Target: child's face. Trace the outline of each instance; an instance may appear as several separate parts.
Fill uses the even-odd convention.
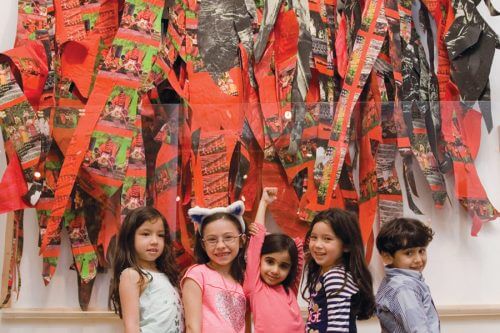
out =
[[[334,266],[342,263],[342,256],[344,252],[344,245],[341,239],[337,237],[328,223],[320,221],[315,224],[310,234],[309,247],[311,255],[314,260],[322,269],[322,273],[326,272]]]
[[[427,253],[426,251],[427,247],[414,247],[412,248],[402,249],[395,252],[392,256],[386,252],[382,256],[385,264],[391,267],[396,268],[415,270],[415,271],[422,272],[426,266],[427,258]]]
[[[203,246],[210,260],[212,265],[216,266],[216,268],[225,268],[229,267],[237,256],[239,251],[245,241],[239,238],[245,237],[240,235],[240,231],[233,222],[224,219],[220,219],[211,222],[204,227],[203,234]]]
[[[165,230],[163,222],[159,217],[157,219],[146,221],[136,230],[134,238],[134,245],[139,267],[154,269],[156,267],[155,260],[160,257],[164,249],[165,243]]]
[[[284,250],[282,251],[265,254],[261,256],[260,265],[260,275],[262,280],[268,285],[273,286],[281,284],[287,277],[290,271],[291,267],[291,259],[288,251]]]

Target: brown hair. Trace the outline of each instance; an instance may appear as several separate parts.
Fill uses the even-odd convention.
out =
[[[204,218],[199,231],[195,235],[195,240],[194,253],[198,264],[205,264],[210,262],[210,258],[209,258],[203,245],[203,232],[205,228],[208,224],[217,220],[223,219],[230,222],[234,224],[238,230],[240,234],[243,233],[242,227],[239,220],[233,215],[228,213],[219,212],[208,216]],[[240,247],[238,253],[236,257],[231,264],[230,273],[233,278],[240,283],[243,283],[244,276],[244,272],[246,267],[245,256],[245,247]]]
[[[167,276],[173,286],[178,287],[179,281],[179,274],[177,265],[174,258],[172,241],[171,241],[169,228],[166,220],[160,212],[152,207],[148,206],[138,208],[131,211],[127,214],[119,231],[116,243],[116,248],[112,264],[113,268],[113,276],[111,284],[111,290],[110,299],[112,307],[122,318],[122,313],[120,301],[119,288],[120,276],[123,270],[130,267],[138,272],[140,276],[139,284],[143,284],[145,279],[150,280],[151,276],[138,265],[134,246],[135,234],[138,228],[145,222],[158,219],[162,221],[165,230],[164,241],[165,243],[163,251],[159,257],[155,260],[156,268]]]
[[[296,245],[293,239],[287,235],[274,233],[275,234],[269,234],[265,236],[261,251],[261,256],[272,253],[285,251],[289,254],[291,262],[290,270],[287,276],[281,284],[282,284],[288,294],[289,288],[294,287],[295,282],[298,270],[298,250]]]
[[[305,287],[302,291],[302,296],[306,299],[306,292],[311,292],[314,288],[320,276],[321,268],[313,259],[308,249],[309,239],[313,228],[316,223],[325,223],[330,226],[335,235],[342,240],[344,246],[347,250],[342,254],[342,262],[346,269],[351,275],[359,290],[357,297],[353,298],[352,310],[357,319],[367,319],[371,317],[375,309],[375,303],[372,282],[372,278],[367,266],[365,259],[365,254],[359,225],[356,216],[352,213],[341,209],[331,208],[318,213],[313,220],[306,235],[306,240],[305,244],[306,252],[306,262],[304,270],[307,278]]]
[[[416,247],[427,246],[432,241],[434,234],[433,230],[429,227],[425,225],[420,221],[412,218],[396,218],[387,223],[382,226],[376,240],[376,244],[377,248],[380,253],[386,253],[393,255],[399,250]]]

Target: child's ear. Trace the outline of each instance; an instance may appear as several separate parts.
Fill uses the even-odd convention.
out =
[[[245,245],[247,238],[247,237],[244,233],[241,237],[240,248],[241,248]]]
[[[382,260],[385,266],[389,265],[393,265],[392,264],[394,260],[393,256],[390,253],[386,252],[382,252],[381,254]]]

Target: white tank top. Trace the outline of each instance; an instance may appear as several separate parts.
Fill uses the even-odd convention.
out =
[[[175,333],[184,332],[183,309],[178,290],[174,288],[165,274],[158,272],[146,271],[152,278],[140,296],[139,302],[140,312],[140,327],[141,333]]]

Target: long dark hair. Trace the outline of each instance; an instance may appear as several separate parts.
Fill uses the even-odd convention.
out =
[[[283,234],[270,234],[265,236],[261,251],[261,255],[285,251],[289,254],[291,262],[291,266],[288,275],[282,283],[287,293],[288,293],[289,288],[294,287],[293,284],[296,278],[298,270],[298,250],[295,243],[292,238],[287,235]]]
[[[128,213],[119,231],[113,261],[113,275],[110,298],[113,309],[117,313],[122,317],[122,311],[120,302],[119,289],[120,276],[123,270],[130,267],[138,272],[140,276],[139,282],[142,286],[145,280],[150,280],[151,276],[138,265],[137,260],[134,243],[136,230],[144,223],[152,220],[161,219],[165,230],[164,241],[165,245],[163,251],[159,257],[155,260],[156,268],[167,276],[173,286],[178,287],[179,283],[179,275],[178,268],[175,262],[169,228],[166,220],[161,213],[152,207],[148,206],[135,209]]]
[[[365,261],[365,254],[359,225],[357,219],[354,214],[344,210],[333,208],[322,211],[315,216],[306,235],[306,260],[305,269],[307,281],[301,295],[307,300],[306,293],[314,289],[321,272],[321,268],[313,259],[308,249],[309,239],[313,228],[316,223],[325,223],[329,225],[336,236],[341,239],[345,248],[342,257],[342,262],[359,288],[358,297],[353,298],[352,310],[357,319],[367,319],[372,316],[375,308],[375,302],[373,293],[372,278]]]
[[[198,264],[205,264],[211,261],[207,254],[202,241],[204,229],[210,223],[214,221],[222,219],[228,221],[232,222],[237,228],[240,234],[244,233],[240,224],[240,223],[236,217],[230,214],[226,213],[216,213],[206,217],[203,221],[201,226],[200,232],[196,232],[195,239],[194,253]],[[244,246],[240,246],[239,251],[236,257],[233,261],[230,268],[230,273],[233,278],[241,284],[244,278],[244,272],[246,267],[245,258],[245,250]]]

